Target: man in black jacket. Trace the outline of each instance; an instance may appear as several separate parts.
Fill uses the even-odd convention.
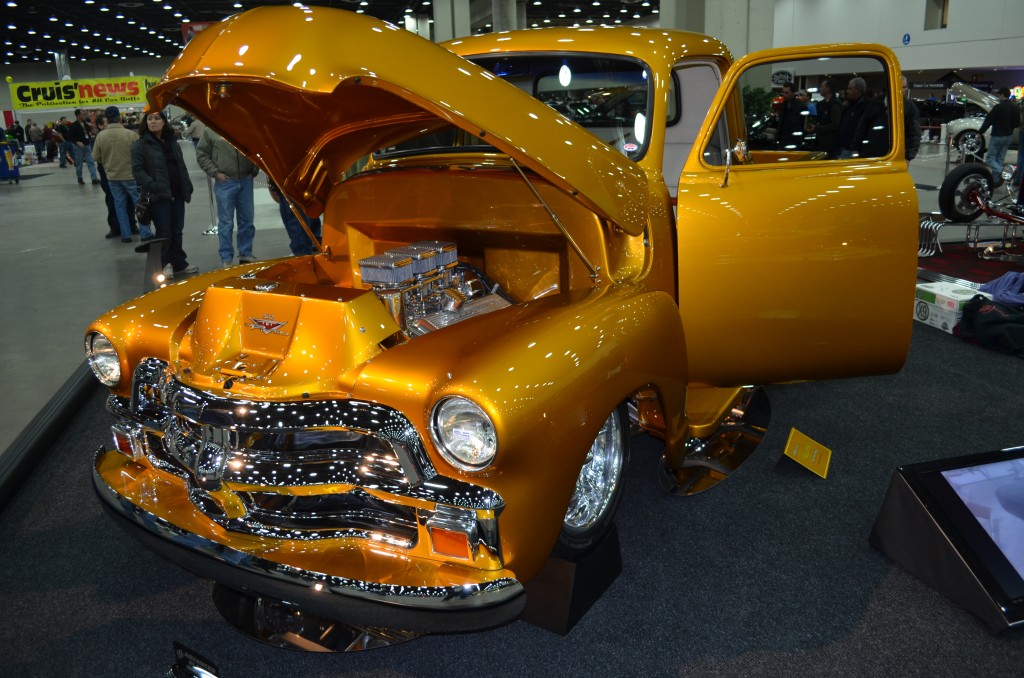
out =
[[[1003,183],[1002,172],[1004,161],[1012,139],[1012,131],[1020,124],[1020,114],[1015,104],[1009,100],[1010,92],[1008,88],[1000,88],[997,93],[1001,101],[990,110],[986,116],[980,129],[980,133],[984,134],[991,126],[992,132],[985,161],[992,170],[995,188]]]
[[[75,166],[78,184],[84,184],[82,173],[83,165],[87,163],[94,186],[100,184],[92,153],[91,140],[86,120],[85,113],[81,108],[74,111],[76,120],[70,125],[69,131],[70,139],[74,145],[75,151]]]
[[[902,76],[902,91],[904,111],[904,118],[905,158],[908,162],[916,156],[920,148],[921,136],[920,113],[916,105],[909,97],[910,92],[906,76]]]
[[[839,157],[839,124],[842,112],[842,107],[833,90],[831,80],[822,80],[819,86],[819,92],[823,98],[815,104],[816,113],[813,123],[808,126],[808,131],[815,134],[815,149],[827,153],[829,159],[835,159]]]
[[[782,86],[782,94],[783,100],[779,112],[779,121],[777,135],[779,149],[786,149],[790,150],[802,148],[803,136],[807,111],[806,105],[795,97],[795,87],[788,83]]]

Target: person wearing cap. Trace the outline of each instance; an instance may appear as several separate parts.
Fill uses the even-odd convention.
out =
[[[132,242],[132,227],[129,212],[139,200],[138,189],[132,172],[131,149],[139,135],[123,127],[119,109],[115,106],[109,106],[103,111],[108,125],[96,137],[93,147],[93,155],[97,163],[103,168],[113,200],[122,242]],[[139,224],[141,239],[145,241],[152,238],[152,233],[148,225]]]
[[[147,110],[139,129],[139,138],[131,148],[132,172],[140,191],[149,196],[153,224],[158,238],[165,239],[160,253],[164,277],[174,279],[197,273],[199,268],[189,264],[182,246],[185,216],[185,204],[190,201],[193,189],[188,170],[173,130],[165,114],[161,111]]]
[[[71,123],[69,130],[70,140],[74,143],[75,153],[75,166],[78,184],[85,184],[82,176],[83,166],[87,164],[92,180],[92,184],[96,185],[100,183],[98,177],[92,152],[91,141],[84,109],[74,109],[75,121]]]

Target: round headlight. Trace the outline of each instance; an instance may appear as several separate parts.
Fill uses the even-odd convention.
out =
[[[497,449],[497,440],[495,428],[487,414],[480,406],[465,398],[457,396],[452,396],[443,399],[436,404],[432,412],[430,432],[434,442],[446,460],[459,469],[470,471],[478,471],[487,467],[494,459]]]
[[[85,339],[85,351],[88,364],[96,376],[104,385],[112,387],[119,382],[121,374],[120,358],[111,342],[103,335],[97,332],[89,332]]]

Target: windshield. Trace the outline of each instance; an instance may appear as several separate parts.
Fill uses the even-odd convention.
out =
[[[475,56],[468,59],[514,85],[590,131],[628,158],[636,161],[645,154],[649,133],[651,96],[647,72],[640,62],[628,58],[581,54],[532,54],[514,55],[505,54],[498,56]],[[480,138],[464,133],[453,126],[443,130],[431,129],[428,134],[380,150],[375,155],[379,157],[414,154],[472,150],[494,150]]]

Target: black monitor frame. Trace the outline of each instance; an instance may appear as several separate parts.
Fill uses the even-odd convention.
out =
[[[941,472],[983,466],[1001,462],[1024,459],[1024,446],[1004,450],[901,466],[898,471],[915,493],[993,601],[998,605],[1010,628],[1024,628],[1024,578],[1014,567]]]

